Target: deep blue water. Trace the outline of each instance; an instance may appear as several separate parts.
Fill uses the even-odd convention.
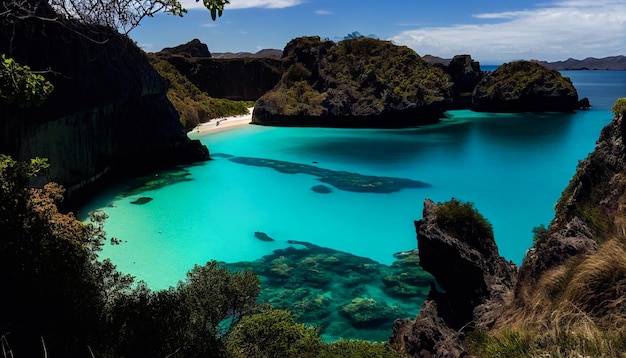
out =
[[[210,148],[215,160],[181,169],[187,180],[142,193],[128,191],[128,182],[112,187],[86,206],[83,212],[102,208],[109,216],[105,227],[109,236],[121,239],[121,245],[106,245],[101,256],[111,258],[121,271],[135,275],[155,290],[175,285],[195,263],[202,264],[211,259],[228,262],[251,261],[290,245],[287,240],[302,241],[368,258],[387,265],[394,261],[393,253],[417,248],[413,221],[420,219],[425,197],[441,202],[454,198],[471,202],[492,223],[501,255],[519,265],[532,240],[532,227],[547,223],[553,218],[553,206],[575,171],[577,163],[591,152],[602,128],[612,119],[611,107],[618,97],[626,97],[626,71],[562,71],[573,80],[581,98],[588,97],[593,107],[589,110],[572,113],[484,114],[464,110],[448,112],[440,124],[416,128],[389,130],[314,128],[275,128],[252,125],[199,138]],[[422,188],[406,188],[389,194],[345,191],[321,182],[311,173],[286,174],[270,167],[249,165],[233,160],[231,156],[272,160],[308,165],[337,173],[347,172],[365,175],[413,179],[430,185]],[[265,242],[253,237],[256,231],[265,232],[277,241]],[[152,197],[152,201],[142,206],[130,203],[141,196]],[[313,186],[325,184],[332,192],[324,194],[313,191]],[[351,333],[342,333],[343,338],[364,337]],[[152,179],[163,178],[168,173],[158,173]]]

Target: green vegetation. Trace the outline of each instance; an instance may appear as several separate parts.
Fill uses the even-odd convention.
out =
[[[168,89],[167,96],[174,106],[180,115],[181,122],[187,130],[191,130],[200,123],[206,122],[211,119],[235,115],[248,114],[248,108],[254,106],[254,102],[246,101],[235,101],[224,99],[218,99],[210,97],[199,89],[169,63],[154,56],[150,56],[151,63],[161,76],[165,77],[170,82],[170,88]]]
[[[626,98],[618,98],[616,102],[612,108],[613,113],[617,116],[621,115],[624,116],[626,115]]]
[[[4,99],[9,104],[17,104],[20,108],[37,107],[41,105],[54,89],[53,85],[41,75],[32,73],[28,66],[20,66],[13,58],[8,58],[3,54],[0,61],[0,99]]]
[[[244,318],[228,338],[226,345],[231,356],[236,358],[257,357],[272,357],[359,358],[369,357],[374,358],[396,358],[404,356],[398,352],[392,351],[386,343],[375,343],[363,341],[342,340],[328,344],[322,341],[319,336],[319,330],[296,322],[289,311],[267,308],[260,312]]]
[[[485,238],[489,237],[493,237],[493,232],[491,224],[474,208],[473,203],[469,202],[463,203],[454,198],[447,202],[439,205],[436,207],[436,219],[438,226],[447,231],[452,235],[468,240]]]

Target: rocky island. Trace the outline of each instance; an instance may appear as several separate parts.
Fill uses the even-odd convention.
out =
[[[472,110],[486,112],[520,112],[571,111],[578,108],[578,94],[570,80],[562,76],[558,71],[549,69],[535,62],[527,61],[516,61],[503,64],[491,74],[483,78],[474,89],[472,97]]]
[[[384,41],[368,38],[349,39],[335,43],[331,41],[323,41],[318,37],[303,37],[288,42],[283,54],[286,70],[275,87],[258,99],[253,115],[253,123],[267,125],[296,126],[363,127],[389,128],[437,122],[444,112],[452,83],[444,72],[438,68],[428,66],[413,50]]]

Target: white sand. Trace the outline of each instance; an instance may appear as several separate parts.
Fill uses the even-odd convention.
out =
[[[249,113],[244,115],[235,116],[212,119],[208,122],[202,123],[189,132],[188,135],[191,138],[198,137],[209,134],[235,128],[240,126],[249,124],[252,119],[252,114],[254,107],[248,108]]]

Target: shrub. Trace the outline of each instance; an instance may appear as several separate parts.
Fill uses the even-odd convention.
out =
[[[616,102],[612,108],[613,113],[617,116],[622,115],[623,117],[626,113],[626,98],[618,98]]]
[[[449,201],[438,206],[436,210],[436,220],[439,227],[451,234],[461,238],[484,238],[493,237],[493,232],[491,224],[474,208],[473,203],[469,202],[463,203],[454,198]]]
[[[318,357],[323,344],[319,336],[319,331],[315,328],[296,322],[289,311],[273,309],[266,310],[243,318],[228,337],[226,344],[229,354],[234,357]]]

